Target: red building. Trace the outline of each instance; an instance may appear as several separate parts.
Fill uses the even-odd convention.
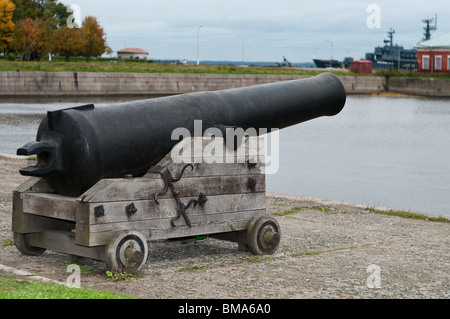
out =
[[[352,61],[350,64],[350,69],[352,72],[359,73],[371,74],[372,72],[372,62],[367,60],[355,60],[357,61]]]
[[[442,73],[450,73],[450,33],[441,36],[427,41],[422,42],[416,46],[417,52],[417,58],[418,70],[419,72]]]

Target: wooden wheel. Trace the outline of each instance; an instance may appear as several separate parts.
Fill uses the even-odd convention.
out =
[[[281,235],[279,223],[275,219],[271,217],[265,216],[260,216],[262,217],[257,217],[252,220],[248,228],[247,235],[247,244],[251,252],[256,255],[260,255],[273,254],[279,246]]]
[[[106,247],[105,254],[105,260],[108,267],[113,271],[123,272],[138,271],[143,267],[146,262],[148,255],[148,246],[146,240],[143,235],[136,231],[126,231],[115,234]]]
[[[16,247],[22,254],[34,256],[38,256],[42,254],[42,253],[46,251],[46,249],[37,247],[30,246],[29,242],[29,238],[30,234],[14,232],[14,243]]]

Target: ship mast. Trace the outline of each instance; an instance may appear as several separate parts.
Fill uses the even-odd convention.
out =
[[[384,43],[390,43],[390,47],[394,46],[393,45],[393,35],[395,32],[396,31],[391,28],[390,29],[391,30],[387,32],[388,34],[389,40],[384,40]]]
[[[435,31],[437,28],[437,15],[436,13],[435,18],[432,18],[424,19],[421,21],[427,25],[424,28],[425,32],[423,41],[429,40],[431,36],[431,32],[429,31]],[[429,25],[434,22],[434,25]]]

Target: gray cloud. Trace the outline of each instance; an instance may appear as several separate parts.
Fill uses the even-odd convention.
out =
[[[75,3],[80,5],[82,16],[91,15],[98,17],[106,32],[110,46],[116,51],[126,46],[148,49],[152,58],[177,58],[196,59],[197,34],[198,26],[203,26],[200,30],[200,43],[201,59],[216,60],[240,60],[242,56],[242,47],[245,46],[245,59],[252,61],[281,61],[283,54],[290,60],[296,62],[311,61],[314,55],[323,58],[329,58],[332,40],[334,57],[340,59],[346,56],[361,58],[377,45],[382,45],[390,26],[396,30],[394,41],[410,49],[422,38],[423,26],[422,19],[438,14],[438,30],[435,35],[450,32],[450,2],[446,0],[342,1],[325,0],[317,1],[282,0],[199,0],[185,1],[177,0],[157,1],[129,0],[125,1],[94,0],[61,1],[66,4]],[[381,29],[369,29],[366,25],[366,20],[369,15],[366,11],[367,6],[373,2],[381,7]]]

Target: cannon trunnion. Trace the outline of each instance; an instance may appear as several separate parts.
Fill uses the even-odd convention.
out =
[[[273,254],[279,246],[281,239],[281,230],[277,220],[266,213],[264,139],[257,136],[245,136],[241,144],[231,147],[226,139],[219,136],[202,136],[207,129],[214,128],[223,133],[229,127],[246,129],[254,128],[257,133],[264,129],[279,129],[324,115],[329,116],[339,113],[345,104],[345,91],[339,79],[332,74],[323,74],[313,78],[221,91],[196,93],[121,104],[112,107],[96,108],[91,105],[48,113],[39,127],[36,142],[31,142],[18,149],[18,155],[38,154],[38,164],[21,169],[21,174],[30,176],[29,180],[18,187],[13,194],[13,214],[12,227],[16,248],[24,254],[39,255],[48,250],[76,255],[104,261],[110,269],[121,272],[142,269],[148,257],[148,241],[196,236],[200,235],[236,242],[239,250],[249,250],[255,255]],[[191,153],[178,150],[211,149],[212,144],[216,154],[221,153],[223,158],[210,158],[204,153],[201,161],[196,161]],[[200,131],[181,140],[172,137],[173,131],[180,127],[195,133],[194,122],[200,120],[202,124]]]

